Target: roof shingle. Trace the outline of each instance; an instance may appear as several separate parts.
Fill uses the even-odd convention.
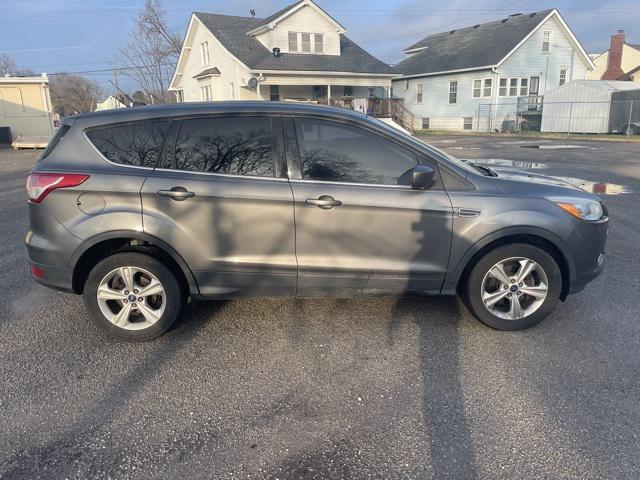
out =
[[[407,75],[413,75],[469,69],[495,65],[523,40],[553,9],[533,13],[513,16],[500,20],[428,36],[408,47],[407,51],[414,49],[423,48],[402,61],[393,67],[393,71]]]
[[[224,46],[228,51],[249,68],[255,70],[278,70],[321,71],[382,74],[392,74],[391,67],[371,55],[344,35],[340,34],[340,41],[341,55],[295,54],[283,53],[277,58],[255,38],[246,33],[264,23],[264,19],[194,12],[194,14]]]

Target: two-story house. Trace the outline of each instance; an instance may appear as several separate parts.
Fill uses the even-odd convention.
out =
[[[557,10],[553,9],[527,14],[516,14],[500,20],[427,36],[403,51],[409,56],[392,69],[401,75],[393,80],[393,96],[403,98],[406,107],[415,115],[417,128],[489,131],[503,129],[506,121],[521,120],[523,115],[530,116],[530,121],[539,123],[542,98],[546,92],[575,79],[584,79],[588,71],[594,68],[592,61]]]
[[[595,80],[619,80],[632,81],[640,84],[640,44],[634,44],[626,42],[625,31],[620,31],[616,34],[611,36],[610,44],[610,48],[601,54],[594,56],[593,61],[595,65],[595,69],[588,74],[587,78]]]
[[[325,102],[332,98],[345,97],[361,98],[389,96],[392,74],[390,67],[368,53],[347,37],[345,28],[311,0],[299,0],[265,19],[204,13],[192,13],[183,46],[170,87],[178,101],[245,100],[303,100],[321,99]]]

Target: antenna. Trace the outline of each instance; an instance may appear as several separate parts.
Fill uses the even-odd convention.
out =
[[[253,18],[255,18],[256,14],[255,9],[250,9],[250,13]]]

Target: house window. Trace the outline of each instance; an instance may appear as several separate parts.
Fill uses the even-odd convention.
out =
[[[474,80],[473,81],[473,90],[472,94],[473,98],[480,98],[482,93],[482,80],[478,79]]]
[[[567,79],[567,69],[568,68],[564,67],[560,69],[559,85],[561,86],[565,84]]]
[[[206,42],[201,43],[200,47],[201,53],[201,60],[203,65],[205,65],[209,64],[210,58],[209,59],[209,54],[208,41],[204,41]]]
[[[184,101],[184,94],[183,90],[176,90],[175,94],[176,96],[176,103],[183,103]]]
[[[280,100],[279,87],[278,85],[271,85],[270,88],[270,101],[278,101]]]
[[[345,86],[344,89],[344,96],[347,97],[352,97],[353,95],[353,87],[351,86]]]
[[[323,35],[321,34],[315,34],[314,37],[314,49],[315,53],[323,53]]]
[[[409,88],[409,80],[407,79],[405,80],[404,81],[404,90],[408,90]]]
[[[375,88],[371,87],[369,88],[368,89],[368,97],[370,98],[374,98],[375,96]]]
[[[543,34],[542,52],[548,52],[550,51],[551,41],[551,32],[549,31],[544,31]]]
[[[424,117],[426,118],[422,118],[422,129],[429,129],[429,117]]]
[[[472,130],[473,126],[473,117],[463,117],[463,129],[466,130]]]
[[[422,83],[418,83],[417,85],[416,83],[416,103],[422,103],[423,99],[423,85]]]
[[[288,34],[289,48],[289,52],[297,52],[298,50],[298,36],[296,32],[289,32]]]
[[[528,78],[521,78],[520,81],[520,96],[527,96],[528,94]]]
[[[301,36],[301,40],[302,52],[308,53],[311,52],[311,34],[307,33],[302,33]]]
[[[211,86],[209,85],[205,85],[200,87],[201,93],[201,100],[204,101],[211,101],[212,97],[211,96]]]
[[[492,93],[492,80],[491,78],[487,78],[483,80],[483,97],[491,97]]]
[[[323,93],[322,88],[321,86],[313,86],[313,90],[312,97],[314,99],[320,99],[323,97]]]
[[[450,81],[449,84],[449,91],[448,98],[449,104],[456,104],[457,102],[457,96],[458,82],[456,81]]]
[[[518,78],[510,78],[509,81],[509,96],[517,96],[518,92]]]
[[[500,78],[499,81],[499,93],[498,93],[500,97],[504,97],[507,96],[508,91],[507,87],[508,83],[508,79],[506,78]]]

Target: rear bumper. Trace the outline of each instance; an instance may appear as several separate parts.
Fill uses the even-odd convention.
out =
[[[30,266],[39,270],[39,275],[35,275],[32,268],[32,276],[35,281],[43,285],[53,289],[68,292],[74,292],[73,287],[73,268],[66,265],[66,260],[68,255],[54,244],[42,237],[35,235],[31,230],[25,238],[25,242]],[[75,245],[75,237],[71,237],[66,243]]]
[[[34,262],[29,260],[30,265],[38,269],[42,274],[41,276],[37,276],[32,273],[32,277],[36,282],[53,289],[65,292],[75,293],[72,286],[73,284],[73,268],[46,265]]]
[[[599,276],[605,268],[606,261],[605,246],[608,234],[609,224],[609,218],[605,217],[603,220],[596,222],[588,222],[580,221],[576,228],[566,243],[572,252],[575,266],[575,274],[572,276],[568,293],[575,293],[584,289],[587,284]]]

